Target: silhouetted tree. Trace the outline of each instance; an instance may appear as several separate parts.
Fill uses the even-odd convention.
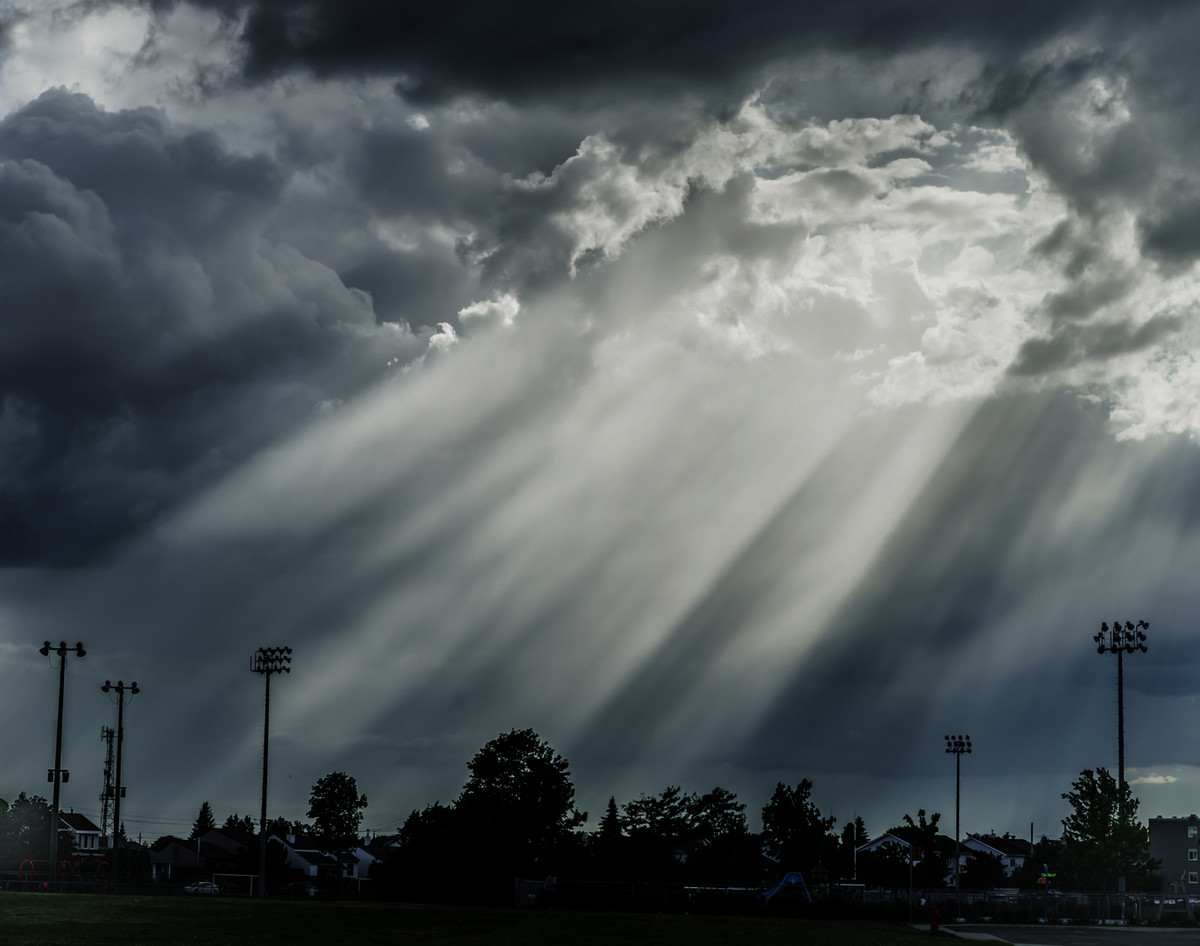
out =
[[[1008,886],[1009,882],[1002,859],[998,856],[985,853],[972,852],[966,858],[965,865],[960,875],[960,886],[965,889],[986,890]]]
[[[748,833],[748,825],[745,814],[746,805],[738,801],[736,793],[716,785],[710,792],[694,798],[690,805],[694,833],[703,839],[710,840],[732,835],[743,835]]]
[[[313,833],[313,827],[301,821],[292,821],[282,817],[276,817],[267,821],[267,835],[285,838],[289,835],[307,835]]]
[[[745,805],[737,800],[736,794],[718,786],[703,795],[684,793],[680,786],[670,785],[658,795],[642,795],[626,804],[620,822],[628,837],[624,867],[635,871],[634,877],[648,881],[692,879],[723,874],[745,876],[745,842],[750,837],[745,816]],[[755,850],[752,869],[756,869],[759,855]]]
[[[1149,857],[1149,829],[1135,818],[1139,803],[1127,784],[1121,785],[1105,768],[1085,769],[1072,785],[1072,790],[1061,796],[1071,804],[1072,813],[1063,820],[1063,843],[1062,866],[1076,886],[1092,889],[1113,889],[1119,876],[1126,876],[1128,887],[1139,888],[1156,883],[1155,873],[1162,863]]]
[[[230,814],[225,820],[222,827],[226,829],[244,831],[254,836],[257,832],[259,822],[250,815],[245,815],[241,816],[234,814]]]
[[[857,866],[856,849],[870,840],[864,821],[861,817],[856,817],[853,821],[845,824],[842,830],[835,858],[833,870],[835,875],[834,880],[845,881],[854,879],[857,875]]]
[[[549,873],[552,866],[547,862],[581,840],[571,836],[586,819],[586,814],[578,811],[574,802],[575,793],[567,761],[531,729],[509,731],[485,744],[467,765],[471,774],[454,806],[464,826],[477,840],[481,854],[485,852],[495,869],[509,875]]]
[[[363,815],[361,811],[367,807],[367,797],[358,793],[355,779],[342,772],[333,772],[318,780],[314,785],[310,795],[307,816],[313,819],[313,827],[316,838],[326,849],[333,851],[347,850],[356,842]]]
[[[195,840],[213,830],[216,826],[215,819],[212,810],[208,801],[204,801],[199,810],[197,818],[194,823],[188,839]]]
[[[620,840],[624,835],[622,828],[617,804],[614,797],[610,796],[607,806],[605,815],[600,820],[596,837],[602,843],[614,843]]]
[[[764,852],[778,861],[781,869],[787,871],[799,870],[808,877],[819,862],[827,867],[833,862],[836,843],[832,833],[836,818],[822,816],[817,806],[811,800],[812,781],[803,778],[793,789],[782,782],[778,782],[771,798],[762,810]]]
[[[927,820],[925,809],[919,809],[917,819],[908,814],[903,815],[903,824],[889,829],[888,833],[907,841],[910,845],[914,860],[913,881],[916,886],[927,889],[944,887],[947,875],[954,856],[954,840],[939,835],[940,813],[934,812]]]
[[[629,854],[629,840],[624,834],[618,807],[614,797],[609,798],[604,816],[600,819],[597,831],[590,837],[587,849],[587,856],[581,871],[592,879],[602,879],[607,880],[625,876],[627,872],[625,862]]]
[[[1052,889],[1066,888],[1075,886],[1073,879],[1068,876],[1062,865],[1063,842],[1059,839],[1050,839],[1044,835],[1033,847],[1032,855],[1024,860],[1023,864],[1015,870],[1010,883],[1023,889],[1041,889],[1045,886],[1040,882],[1043,873],[1052,873],[1056,875],[1051,882]]]
[[[45,860],[48,854],[48,838],[52,814],[47,800],[41,796],[29,796],[22,791],[9,807],[7,816],[0,821],[0,862],[10,868],[16,867],[24,859]],[[70,851],[70,843],[63,840],[64,833],[69,839],[69,832],[60,832],[59,843],[59,852]]]
[[[860,853],[857,859],[857,880],[862,884],[887,888],[898,888],[905,887],[909,884],[910,868],[909,861],[910,849],[899,842],[884,843],[873,850]],[[941,886],[940,882],[935,886]]]
[[[184,846],[191,845],[194,850],[194,839],[185,839],[178,836],[168,834],[158,837],[148,848],[154,852],[160,852],[173,843],[177,843]]]
[[[680,786],[670,785],[658,795],[643,794],[625,804],[622,819],[622,825],[629,836],[636,839],[655,838],[671,845],[690,842],[693,829],[692,798],[684,794]]]
[[[870,840],[863,818],[860,815],[843,827],[841,834],[841,844],[851,850],[866,843]]]
[[[470,849],[469,840],[464,838],[458,814],[453,807],[436,803],[419,811],[413,810],[398,832],[398,848],[389,859],[372,867],[372,876],[381,888],[402,899],[429,902],[460,902],[471,900],[477,892],[475,883],[464,883],[464,871],[474,872],[475,866],[467,854]]]

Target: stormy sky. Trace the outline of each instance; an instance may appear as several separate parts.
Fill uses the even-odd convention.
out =
[[[963,761],[963,830],[1057,835],[1071,781],[1084,767],[1116,768],[1116,664],[1091,642],[1102,621],[1150,621],[1149,651],[1126,661],[1126,764],[1145,817],[1200,808],[1200,656],[1190,642],[1200,561],[1200,169],[1194,45],[1200,8],[1185,2],[680,2],[383,4],[359,0],[0,0],[0,678],[8,725],[0,797],[49,792],[58,675],[37,651],[43,640],[83,641],[89,654],[67,665],[63,805],[98,816],[105,727],[117,716],[103,680],[139,682],[126,714],[124,821],[131,836],[186,832],[205,799],[218,815],[258,812],[264,686],[248,669],[255,647],[290,644],[294,671],[272,684],[271,814],[304,818],[310,786],[328,771],[348,771],[370,799],[364,826],[391,832],[413,808],[456,797],[475,749],[502,731],[531,726],[569,759],[583,809],[676,785],[736,790],[755,817],[777,782],[810,778],[821,810],[880,832],[921,808],[954,816],[954,764],[942,735],[969,733],[976,750]]]

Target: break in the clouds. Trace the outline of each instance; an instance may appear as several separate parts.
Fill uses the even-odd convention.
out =
[[[683,782],[727,784],[758,805],[777,779],[814,778],[821,804],[854,807],[881,829],[920,807],[946,810],[948,782],[935,776],[944,731],[970,731],[978,748],[967,775],[982,829],[1054,828],[1062,792],[1082,767],[1112,764],[1111,673],[1088,644],[1096,623],[1120,613],[1152,622],[1151,652],[1128,667],[1131,773],[1146,796],[1194,784],[1193,746],[1162,732],[1194,692],[1186,630],[1198,557],[1197,179],[1191,36],[1199,14],[1188,4],[646,4],[402,7],[374,3],[92,2],[7,5],[0,43],[0,443],[1,671],[25,703],[47,689],[27,658],[44,637],[83,638],[100,673],[138,678],[155,725],[128,717],[139,812],[189,816],[206,797],[218,811],[252,808],[258,747],[246,641],[295,645],[295,674],[278,689],[279,808],[298,818],[309,784],[334,767],[355,773],[385,830],[414,807],[453,796],[472,750],[499,730],[534,725],[569,757],[589,805]],[[13,748],[11,795],[44,766],[37,739]]]

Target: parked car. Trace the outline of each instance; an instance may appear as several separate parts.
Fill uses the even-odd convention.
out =
[[[184,892],[190,894],[216,895],[221,893],[220,887],[213,883],[206,881],[200,881],[183,886]]]

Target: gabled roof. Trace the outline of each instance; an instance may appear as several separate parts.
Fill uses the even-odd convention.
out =
[[[971,835],[962,843],[966,844],[971,841],[988,848],[1000,855],[1006,857],[1026,857],[1032,855],[1032,846],[1027,840],[1007,835],[1001,836],[993,835]]]
[[[236,854],[241,850],[249,850],[254,840],[252,835],[240,829],[226,828],[213,828],[200,837],[201,843],[217,848],[227,854]]]
[[[76,832],[89,832],[100,833],[101,829],[83,814],[71,811],[67,812],[59,811],[59,817],[60,823],[67,825],[70,829]]]
[[[194,847],[174,840],[158,851],[151,851],[149,856],[152,863],[170,864],[176,867],[186,867],[190,868],[198,866],[200,862],[199,856]]]
[[[909,842],[891,833],[886,833],[858,846],[855,850],[858,852],[867,852],[874,851],[881,847],[891,844],[897,845],[905,849],[909,848]]]

